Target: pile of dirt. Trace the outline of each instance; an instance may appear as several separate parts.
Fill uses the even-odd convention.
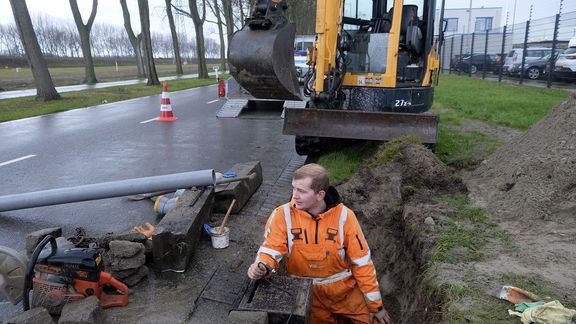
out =
[[[540,275],[568,291],[574,292],[576,287],[576,276],[573,271],[576,258],[576,178],[576,108],[576,96],[573,96],[553,109],[548,115],[523,135],[502,146],[473,172],[464,175],[472,200],[487,211],[491,219],[510,232],[514,243],[522,249],[515,258],[507,264],[516,263],[516,268],[528,273]],[[503,272],[514,265],[501,265],[493,268]]]
[[[434,323],[439,321],[439,305],[443,301],[428,297],[421,289],[422,273],[434,246],[430,233],[434,231],[434,224],[442,221],[450,213],[445,206],[436,201],[441,195],[466,193],[466,189],[460,179],[454,175],[454,170],[446,166],[429,150],[418,144],[406,143],[401,146],[401,160],[394,162],[390,162],[374,167],[365,165],[347,182],[337,187],[346,205],[355,212],[371,249],[372,259],[377,270],[385,305],[396,323]]]

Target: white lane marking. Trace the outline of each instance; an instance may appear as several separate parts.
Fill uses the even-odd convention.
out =
[[[147,120],[139,122],[142,124],[151,122],[156,120],[158,118],[157,117]]]
[[[218,99],[213,100],[206,103],[208,104],[214,103],[220,100]]]
[[[14,163],[27,159],[37,156],[35,155],[28,155],[26,156],[25,156],[11,160],[4,162],[0,163],[0,167]]]

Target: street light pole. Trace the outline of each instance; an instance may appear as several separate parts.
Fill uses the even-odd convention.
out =
[[[512,35],[514,32],[515,17],[516,15],[516,8],[517,0],[514,0],[513,16],[512,27]]]
[[[470,0],[469,5],[469,14],[468,25],[468,29],[467,33],[470,34],[471,26],[470,28],[471,24],[472,8],[472,1],[474,0]]]

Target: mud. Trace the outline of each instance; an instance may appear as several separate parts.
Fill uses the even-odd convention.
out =
[[[543,278],[554,284],[564,294],[575,296],[576,288],[576,275],[574,271],[574,261],[576,257],[576,174],[574,170],[576,162],[576,99],[573,94],[568,100],[554,108],[547,116],[535,125],[523,135],[512,140],[501,147],[475,170],[462,175],[470,191],[470,196],[476,204],[486,209],[492,220],[511,233],[513,242],[520,248],[517,254],[500,256],[499,259],[483,263],[477,266],[482,272],[515,272]]]
[[[436,197],[448,194],[460,194],[466,192],[466,188],[458,177],[454,175],[454,170],[444,165],[431,151],[420,145],[414,144],[404,144],[401,149],[402,157],[400,161],[385,164],[376,167],[364,166],[347,182],[337,188],[343,198],[345,204],[355,211],[370,246],[372,259],[376,267],[385,306],[396,323],[437,323],[441,319],[440,306],[443,302],[442,296],[431,294],[422,290],[422,280],[426,265],[434,246],[432,239],[434,225],[424,224],[428,217],[439,223],[448,213],[446,207],[436,201]]]

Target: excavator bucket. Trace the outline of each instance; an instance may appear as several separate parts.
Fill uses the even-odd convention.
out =
[[[430,114],[393,113],[385,112],[372,112],[345,110],[311,109],[286,108],[285,112],[283,133],[287,135],[294,135],[372,140],[388,140],[407,135],[416,135],[422,143],[431,144],[437,143],[438,137],[438,116]]]
[[[229,60],[230,72],[237,82],[253,96],[260,99],[302,100],[295,69],[293,50],[295,35],[295,26],[291,24],[286,24],[272,29],[252,30],[247,26],[233,35],[229,45]]]

